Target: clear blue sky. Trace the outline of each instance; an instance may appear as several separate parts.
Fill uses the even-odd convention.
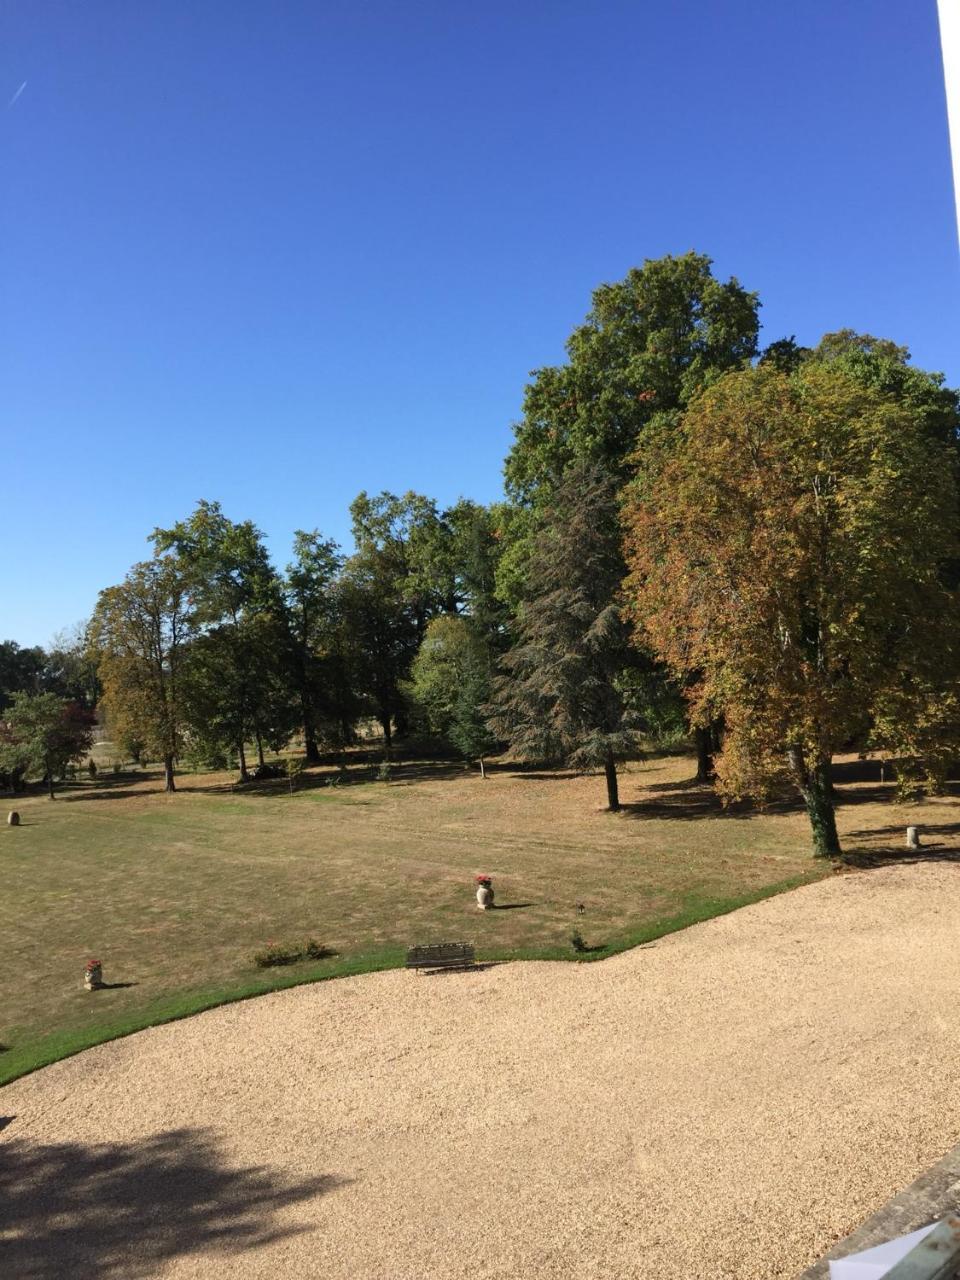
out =
[[[960,383],[960,272],[934,0],[594,0],[397,0],[169,0],[151,5],[120,0],[0,2],[0,546],[0,637],[36,644],[90,613],[98,592],[148,553],[148,531],[187,515],[198,498],[219,499],[232,519],[254,518],[282,565],[295,527],[315,527],[348,542],[347,504],[361,488],[495,499],[528,371],[562,358],[564,338],[587,310],[592,288],[648,258],[697,248],[762,296],[765,341],[793,333],[807,343],[844,324],[907,343],[917,362]]]

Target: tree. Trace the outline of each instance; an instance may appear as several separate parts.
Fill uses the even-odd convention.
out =
[[[135,741],[154,757],[164,760],[165,791],[175,791],[174,763],[181,750],[186,719],[186,668],[193,631],[187,581],[182,564],[173,556],[163,556],[132,566],[123,583],[100,592],[91,630],[91,640],[98,657],[98,670],[103,689],[103,702],[113,735],[121,740]]]
[[[80,759],[89,752],[93,739],[93,715],[89,710],[50,693],[34,695],[21,692],[13,695],[10,705],[4,713],[3,733],[0,737],[0,766],[7,772],[20,776],[31,773],[42,775],[48,783],[50,800],[55,798],[54,783],[56,778],[62,776],[68,765]]]
[[[173,552],[187,581],[192,605],[190,620],[198,635],[193,645],[188,694],[191,731],[198,741],[230,747],[238,754],[240,781],[249,780],[244,746],[276,717],[271,703],[265,703],[273,677],[272,665],[278,661],[275,628],[264,621],[277,619],[281,612],[280,585],[265,548],[260,530],[250,521],[234,523],[224,515],[219,503],[200,502],[190,519],[165,530],[157,528],[151,536],[157,553]]]
[[[529,580],[533,594],[521,608],[517,623],[517,642],[501,661],[502,674],[495,681],[489,726],[521,757],[544,760],[561,760],[574,767],[604,767],[609,810],[620,809],[616,762],[637,750],[639,719],[629,704],[624,675],[633,660],[626,627],[614,598],[623,576],[616,483],[598,464],[581,460],[572,465],[556,489],[531,558]]]
[[[646,440],[671,436],[683,409],[702,388],[728,370],[740,368],[757,354],[759,300],[733,277],[724,282],[714,277],[709,257],[694,252],[645,261],[642,267],[629,270],[624,280],[595,289],[591,310],[567,341],[568,363],[537,370],[526,390],[521,421],[505,466],[507,490],[520,512],[506,520],[497,580],[498,595],[516,609],[525,593],[530,572],[528,562],[553,489],[575,459],[588,459],[602,465],[621,486],[634,471],[637,451]],[[706,777],[712,767],[710,744],[714,726],[697,735],[698,772]],[[611,583],[611,603],[620,583]]]
[[[90,640],[90,622],[83,621],[56,634],[45,656],[43,675],[43,689],[92,710],[98,703],[101,691],[98,678],[96,658],[91,649]]]
[[[13,694],[19,692],[40,693],[42,689],[44,668],[46,663],[46,655],[41,647],[23,648],[15,642],[9,640],[0,643],[0,713],[10,703]]]
[[[321,723],[328,719],[342,698],[332,686],[332,679],[343,677],[334,673],[330,659],[335,650],[334,634],[337,622],[336,581],[344,563],[338,545],[314,532],[296,531],[294,541],[294,559],[287,567],[283,588],[285,621],[289,647],[289,662],[292,681],[299,704],[301,725],[304,733],[305,755],[307,763],[320,762],[318,736]]]
[[[477,759],[485,777],[483,758],[496,746],[496,739],[487,727],[484,708],[491,696],[492,656],[488,645],[472,620],[459,615],[445,615],[431,620],[411,670],[411,694],[424,715],[431,732],[448,740],[468,759]]]
[[[710,258],[692,252],[645,262],[642,268],[632,268],[621,282],[601,285],[594,291],[592,309],[567,340],[568,363],[538,369],[526,389],[522,418],[505,469],[509,493],[518,501],[530,502],[542,488],[554,485],[576,458],[592,458],[621,482],[629,473],[629,461],[651,422],[684,407],[703,386],[726,370],[740,367],[757,353],[758,296],[745,290],[734,277],[724,283],[713,277]]]
[[[882,732],[891,747],[900,733],[914,732],[903,696],[912,686],[954,697],[957,686],[956,596],[943,569],[956,552],[956,473],[952,447],[933,437],[925,413],[859,381],[843,368],[810,359],[785,372],[773,363],[726,375],[688,408],[680,435],[648,455],[628,504],[626,597],[638,627],[638,642],[651,647],[680,680],[693,681],[687,692],[694,724],[724,717],[725,736],[717,764],[717,786],[724,796],[764,795],[779,777],[791,779],[806,803],[818,856],[839,853],[829,767],[833,754],[882,715]]]

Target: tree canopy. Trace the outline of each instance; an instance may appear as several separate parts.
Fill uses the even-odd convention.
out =
[[[838,852],[829,773],[831,756],[875,723],[882,707],[887,709],[883,730],[891,747],[911,718],[903,694],[908,690],[954,689],[957,678],[956,598],[943,569],[956,553],[957,481],[953,449],[930,432],[923,408],[868,385],[839,363],[806,360],[789,373],[771,364],[726,375],[692,403],[674,440],[648,452],[628,506],[626,598],[638,629],[638,642],[651,647],[679,678],[693,677],[688,693],[695,723],[723,716],[726,732],[717,765],[717,783],[726,796],[764,795],[779,776],[790,776],[808,804],[818,854]],[[889,711],[898,704],[906,717],[899,725]]]

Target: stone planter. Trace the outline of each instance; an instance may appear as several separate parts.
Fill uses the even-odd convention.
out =
[[[88,990],[95,990],[103,986],[102,973],[102,966],[100,962],[93,962],[85,968],[84,977],[84,987]]]
[[[477,905],[479,909],[486,910],[493,906],[494,900],[494,892],[489,878],[478,879],[476,894]]]
[[[16,811],[12,811],[8,813],[7,824],[11,826],[16,826],[20,825],[20,814]]]
[[[908,826],[906,830],[906,847],[910,850],[919,850],[921,846],[918,827],[914,826]]]

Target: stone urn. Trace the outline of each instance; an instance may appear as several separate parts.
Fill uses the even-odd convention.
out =
[[[476,880],[477,888],[476,893],[476,897],[478,908],[482,910],[486,910],[493,906],[494,900],[494,892],[490,877],[485,875],[477,875]]]
[[[7,824],[11,826],[16,826],[20,825],[20,817],[19,812],[15,811],[8,812]]]
[[[102,965],[100,961],[96,960],[90,960],[85,967],[84,974],[84,987],[88,990],[95,990],[103,986],[102,971]]]

